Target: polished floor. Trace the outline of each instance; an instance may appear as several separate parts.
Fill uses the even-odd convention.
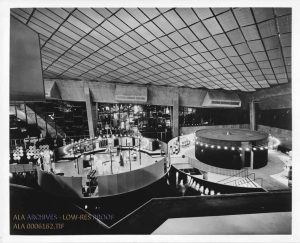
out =
[[[188,234],[193,235],[199,234],[204,235],[214,234],[212,235],[243,234],[292,234],[291,230],[292,216],[291,212],[278,212],[274,213],[243,214],[235,215],[216,216],[202,217],[176,218],[168,219],[151,234],[175,234],[184,235]]]

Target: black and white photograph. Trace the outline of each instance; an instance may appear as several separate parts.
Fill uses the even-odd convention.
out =
[[[292,83],[292,46],[300,44],[292,38],[294,29],[298,28],[293,15],[300,15],[289,2],[279,1],[281,5],[252,6],[250,1],[246,6],[211,5],[208,0],[205,6],[167,4],[162,6],[124,5],[81,5],[75,0],[73,4],[41,6],[35,2],[24,7],[17,2],[5,9],[8,41],[6,62],[7,80],[6,101],[3,112],[8,124],[1,127],[6,133],[2,164],[6,164],[4,175],[7,204],[7,237],[23,237],[28,240],[45,236],[49,242],[59,235],[61,240],[72,235],[75,242],[85,236],[100,240],[110,236],[145,236],[169,242],[172,236],[180,235],[183,242],[193,236],[195,241],[212,241],[207,236],[238,236],[243,237],[262,236],[264,241],[291,240],[296,233],[294,222],[299,221],[294,213],[294,208],[299,200],[292,202],[299,193],[293,184],[295,178],[292,172],[297,161],[293,156],[297,151],[294,129],[297,106],[293,110],[295,87]]]

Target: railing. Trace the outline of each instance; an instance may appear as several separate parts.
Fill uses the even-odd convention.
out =
[[[30,143],[33,143],[33,141],[38,142],[40,142],[44,140],[44,138],[40,138],[36,137],[37,138],[33,138],[29,139],[31,138],[14,139],[10,139],[10,149],[14,149],[16,146],[20,146],[27,147],[31,145]],[[27,142],[26,142],[23,140],[27,140]]]
[[[71,142],[72,138],[73,140],[76,141],[77,141],[81,139],[90,138],[90,136],[88,135],[78,135],[76,136],[67,136],[64,138],[66,142],[66,144],[72,143]]]
[[[223,184],[206,180],[189,175],[173,166],[172,165],[170,172],[169,180],[171,184],[185,184],[189,182],[188,177],[191,177],[194,182],[200,186],[202,186],[210,191],[212,190],[216,193],[226,194],[235,193],[239,193],[256,192],[261,191],[261,192],[265,191],[263,188],[255,186],[251,187],[240,187],[233,185]],[[242,178],[238,178],[241,179],[249,179],[246,177]],[[175,176],[174,174],[179,174]]]
[[[225,185],[232,184],[230,185],[234,184],[236,186],[240,186],[246,184],[251,184],[253,188],[254,187],[263,187],[263,179],[261,178],[257,178],[255,177],[255,173],[251,173],[246,176],[248,177],[238,178],[235,179],[224,183],[228,178],[224,179],[225,180],[218,181],[218,183],[222,181],[223,181],[223,183],[221,183]],[[258,181],[256,180],[260,180],[260,184],[256,182]],[[253,176],[253,179],[249,178],[252,176]],[[229,177],[231,178],[233,177]]]
[[[262,187],[263,187],[263,178],[257,178],[255,177],[255,173],[251,173],[247,176],[250,177],[253,175],[253,181],[254,181]],[[260,183],[256,182],[259,181],[260,181]]]
[[[24,144],[24,139],[10,139],[10,148],[11,148],[18,146],[22,146],[20,145],[24,146],[25,142]]]
[[[28,208],[22,207],[32,214],[39,214],[39,207],[36,206],[45,204],[45,208],[49,204],[53,206],[52,212],[58,215],[67,210],[80,214],[88,212],[91,218],[89,227],[86,227],[86,222],[81,220],[72,226],[73,232],[80,232],[84,234],[151,234],[169,218],[188,217],[203,217],[223,215],[234,215],[253,214],[275,212],[290,212],[292,209],[292,198],[291,191],[260,192],[256,193],[228,194],[211,197],[190,196],[186,197],[179,196],[167,197],[156,196],[142,204],[138,205],[135,210],[130,213],[126,213],[121,218],[113,224],[108,226],[104,225],[100,220],[95,220],[98,214],[94,205],[98,205],[86,199],[82,204],[74,203],[70,204],[69,201],[65,201],[54,199],[45,194],[40,190],[35,190],[31,188],[13,184],[10,184],[10,189],[14,200],[11,200],[11,211],[14,212],[20,209],[21,203],[28,206]],[[45,234],[49,235],[57,233],[64,234],[70,234],[69,226],[56,231],[52,229],[32,230],[29,234]],[[113,201],[122,202],[126,202],[122,194],[113,198]],[[134,195],[137,200],[145,194],[144,190]],[[20,230],[13,230],[12,226],[12,234],[20,234]],[[117,208],[123,208],[119,203]],[[87,209],[83,206],[88,205]],[[148,190],[152,190],[151,186]],[[102,208],[102,200],[100,204]],[[76,210],[81,208],[81,211]]]
[[[248,170],[249,169],[245,168],[244,169],[235,174],[231,176],[226,178],[216,182],[218,183],[223,182],[223,183],[223,184],[227,184],[228,183],[224,183],[227,179],[228,180],[231,178],[241,175],[245,175],[247,176],[242,176],[242,178],[248,177]]]
[[[204,171],[213,173],[218,174],[230,176],[217,182],[218,183],[222,182],[222,184],[227,184],[232,182],[236,182],[245,178],[250,179],[248,180],[250,181],[239,184],[240,185],[247,183],[251,183],[254,187],[258,187],[257,186],[253,181],[255,182],[259,181],[261,183],[256,183],[262,187],[263,187],[263,179],[261,178],[257,178],[255,177],[255,173],[248,173],[248,168],[245,168],[239,171],[235,170],[225,169],[208,165],[197,160],[189,157],[187,157],[187,160],[189,164],[195,168],[199,169],[200,171]],[[241,177],[228,182],[225,182],[228,180],[233,177],[237,176]],[[253,176],[253,180],[252,181],[250,177]]]
[[[31,172],[36,170],[36,165],[35,165],[31,163],[27,164],[10,164],[10,165],[9,169],[10,173],[16,173]]]
[[[17,146],[21,146],[25,147],[25,145],[28,146],[32,144],[29,144],[34,142],[32,141],[39,142],[40,142],[44,140],[46,138],[42,137],[44,138],[36,137],[38,138],[32,138],[31,140],[27,138],[17,139],[10,139],[10,147],[11,149]],[[66,145],[71,143],[71,139],[74,139],[72,140],[77,141],[81,139],[90,138],[90,136],[88,135],[79,135],[77,136],[70,136],[64,137],[61,139],[65,139]],[[25,140],[28,140],[28,142],[23,141]],[[57,139],[55,138],[54,138],[52,139]]]
[[[257,185],[254,183],[253,182],[250,178],[246,177],[242,177],[244,178],[238,178],[225,183],[224,184],[224,185],[228,185],[230,184],[238,187],[242,185],[249,184],[253,185],[251,186],[247,186],[249,187],[253,187],[257,188]]]

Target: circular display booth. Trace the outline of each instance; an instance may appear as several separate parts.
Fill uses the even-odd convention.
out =
[[[39,166],[37,166],[38,184],[45,191],[56,196],[78,198],[89,198],[113,196],[137,190],[147,186],[161,179],[167,172],[167,163],[163,143],[157,140],[140,137],[113,137],[108,138],[90,139],[69,144],[59,148],[54,152],[55,156],[55,160],[50,163],[45,161]]]
[[[216,128],[212,129],[205,129],[196,131],[195,155],[198,160],[209,165],[229,169],[240,169],[246,167],[250,167],[254,169],[260,168],[266,165],[268,161],[268,134],[260,132],[241,129],[231,129]]]

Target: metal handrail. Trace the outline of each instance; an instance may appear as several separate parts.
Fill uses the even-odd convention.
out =
[[[255,181],[258,180],[260,180],[261,181],[260,186],[263,187],[263,178],[256,178]]]
[[[251,184],[253,184],[254,186],[257,187],[257,185],[254,183],[256,181],[255,173],[251,173],[247,177],[250,180]],[[251,178],[249,178],[249,176],[253,175],[254,179],[253,181]],[[254,181],[254,182],[253,182]]]
[[[255,178],[255,173],[251,173],[247,175],[247,177],[242,178],[238,178],[234,180],[224,183],[224,184],[228,184],[234,182],[236,187],[237,185],[237,181],[246,179],[250,179],[246,182],[244,182],[238,185],[242,185],[246,183],[250,183],[255,187],[257,188],[257,186],[249,176],[253,175],[254,177],[254,181],[256,181],[256,179],[261,179],[262,181],[262,178]],[[262,183],[261,186],[262,188]]]
[[[231,176],[226,178],[219,181],[216,182],[218,183],[224,181],[225,181],[240,174],[246,171],[246,176],[245,176],[242,178],[248,177],[248,169],[246,168],[241,171],[233,175],[231,175]]]
[[[235,182],[235,185],[237,185],[236,182],[240,180],[243,180],[247,178],[247,179],[251,179],[247,177],[240,177],[242,178],[238,178],[222,184],[228,184],[234,182]],[[245,183],[240,183],[243,184]],[[218,181],[217,183],[219,183]]]

